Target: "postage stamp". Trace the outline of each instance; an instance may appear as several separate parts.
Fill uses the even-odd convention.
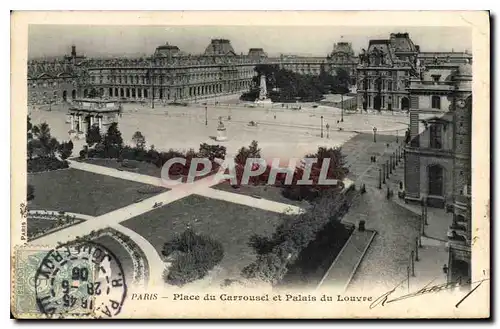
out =
[[[126,297],[127,287],[122,267],[115,255],[103,246],[93,242],[86,242],[69,243],[50,250],[34,246],[17,248],[15,256],[14,307],[19,317],[49,318],[112,318],[120,313]]]
[[[12,128],[11,267],[11,311],[14,318],[156,319],[243,318],[486,318],[490,317],[490,92],[489,13],[480,11],[376,12],[32,12],[12,12]]]

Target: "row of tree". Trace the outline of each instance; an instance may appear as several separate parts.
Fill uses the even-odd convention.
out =
[[[68,167],[67,158],[72,154],[73,144],[71,140],[67,142],[60,142],[55,138],[51,136],[50,128],[47,123],[42,123],[38,125],[33,125],[29,116],[27,118],[27,152],[28,172],[36,172],[54,170]]]
[[[257,75],[253,77],[253,83],[249,91],[243,94],[239,99],[247,101],[253,101],[258,98],[260,90],[260,76],[264,74],[266,77],[266,82],[268,93],[268,97],[274,102],[296,102],[297,100],[311,102],[321,100],[324,94],[333,93],[339,93],[344,94],[349,92],[349,74],[344,69],[338,68],[334,75],[327,72],[323,67],[319,75],[304,75],[280,68],[276,65],[259,65],[255,67]]]

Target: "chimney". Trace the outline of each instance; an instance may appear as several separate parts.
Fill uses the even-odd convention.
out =
[[[76,47],[77,46],[73,45],[71,47],[72,51],[71,49],[71,55],[72,57],[76,57]]]

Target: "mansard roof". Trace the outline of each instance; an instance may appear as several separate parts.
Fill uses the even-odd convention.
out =
[[[177,46],[174,45],[170,45],[168,42],[164,45],[158,46],[155,51],[154,56],[157,57],[170,57],[175,56],[179,54],[180,50]]]
[[[354,51],[353,51],[351,43],[345,42],[339,42],[335,44],[334,43],[333,49],[331,54],[333,55],[336,53],[340,53],[340,52],[349,54],[350,55],[354,56]]]
[[[230,42],[230,40],[226,39],[212,39],[210,43],[207,47],[204,53],[204,55],[212,56],[215,55],[230,55],[235,56],[236,54]]]

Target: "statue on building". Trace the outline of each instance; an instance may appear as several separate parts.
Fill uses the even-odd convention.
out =
[[[383,50],[381,48],[379,52],[380,65],[384,65],[385,63],[385,54]]]
[[[365,49],[363,48],[360,55],[359,53],[359,56],[360,64],[367,65],[369,65],[370,64],[369,57],[367,54]]]

